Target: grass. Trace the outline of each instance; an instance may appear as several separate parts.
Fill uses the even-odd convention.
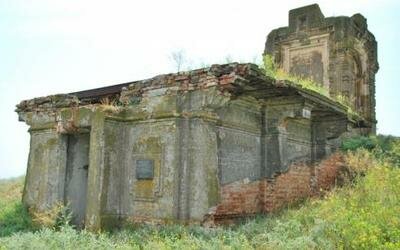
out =
[[[105,98],[101,98],[99,107],[102,111],[110,113],[119,113],[122,109],[122,107],[117,99],[113,99],[108,97],[103,97]]]
[[[400,169],[394,162],[392,156],[400,154],[399,139],[384,137],[377,139],[371,136],[370,140],[375,140],[375,147],[365,138],[354,138],[344,143],[342,147],[346,158],[347,166],[354,174],[344,186],[326,193],[324,197],[309,199],[299,206],[286,209],[276,214],[259,216],[229,227],[205,228],[198,226],[169,225],[161,226],[131,225],[118,230],[108,232],[92,233],[84,230],[78,231],[67,225],[57,228],[34,228],[20,202],[22,178],[0,183],[0,249],[167,249],[400,249]]]
[[[24,179],[23,177],[7,180],[0,180],[0,237],[8,236],[16,232],[29,231],[33,229],[31,220],[25,208],[22,206],[21,199],[22,190]]]

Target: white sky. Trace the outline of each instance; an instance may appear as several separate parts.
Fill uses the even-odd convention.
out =
[[[237,61],[252,61],[263,52],[266,35],[274,28],[287,26],[289,9],[314,3],[314,1],[250,1],[217,0],[189,1],[170,0],[166,1],[93,1],[52,0],[44,1],[0,0],[0,112],[1,116],[0,143],[0,179],[25,174],[29,147],[28,127],[16,119],[15,106],[19,101],[39,96],[76,91],[147,78],[159,74],[174,71],[174,67],[170,57],[172,51],[184,50],[191,67],[223,62],[228,56]],[[381,68],[377,76],[377,94],[378,132],[388,134],[400,135],[399,114],[400,103],[398,78],[400,50],[397,45],[400,41],[399,24],[400,5],[394,1],[368,1],[355,0],[351,1],[320,1],[319,4],[325,16],[363,14],[368,20],[369,28],[375,35],[378,42],[379,61]]]

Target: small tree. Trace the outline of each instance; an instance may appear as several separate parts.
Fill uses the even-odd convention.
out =
[[[225,55],[224,62],[225,63],[233,63],[234,61],[231,55],[227,55],[226,57]]]
[[[174,51],[171,54],[170,58],[173,62],[176,70],[178,72],[182,70],[184,63],[185,65],[186,61],[185,51],[181,49],[180,50]]]

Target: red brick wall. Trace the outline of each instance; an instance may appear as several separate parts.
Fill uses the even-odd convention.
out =
[[[280,208],[290,203],[292,203],[298,200],[311,195],[311,167],[304,164],[298,164],[290,167],[288,172],[279,175],[273,179],[269,180],[263,180],[263,190],[259,190],[263,193],[263,200],[261,201],[263,205],[263,212],[270,212],[278,208]]]
[[[227,215],[246,214],[250,214],[260,212],[260,181],[255,181],[251,182],[244,180],[235,182],[222,186],[221,191],[221,200],[220,204],[216,207],[216,214]]]
[[[236,217],[240,217],[257,213],[270,212],[277,210],[289,204],[308,197],[319,194],[321,190],[328,190],[334,186],[336,177],[339,170],[344,166],[343,157],[340,153],[334,153],[326,159],[315,165],[297,164],[290,166],[288,171],[278,175],[272,179],[265,179],[251,182],[247,180],[238,181],[222,186],[220,190],[221,200],[219,204],[213,209],[211,216],[215,221],[221,221]]]
[[[317,193],[322,190],[327,190],[331,189],[334,184],[339,171],[345,166],[343,155],[339,153],[335,153],[327,158],[317,165],[315,169],[316,183],[315,191]]]

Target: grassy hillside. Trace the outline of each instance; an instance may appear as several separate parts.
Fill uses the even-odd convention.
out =
[[[18,232],[28,231],[32,230],[32,225],[31,220],[27,212],[21,203],[21,197],[24,179],[25,178],[21,177],[7,180],[0,180],[0,237],[8,236],[13,233]]]
[[[112,232],[92,233],[85,231],[77,231],[69,226],[42,228],[35,228],[20,203],[22,179],[18,179],[0,182],[0,248],[9,249],[400,249],[400,143],[397,139],[389,137],[353,138],[342,145],[346,155],[348,169],[345,185],[330,192],[326,193],[324,197],[311,199],[298,207],[293,207],[274,215],[260,216],[231,227],[209,228],[194,226],[169,225],[165,226],[128,226],[124,229]]]

